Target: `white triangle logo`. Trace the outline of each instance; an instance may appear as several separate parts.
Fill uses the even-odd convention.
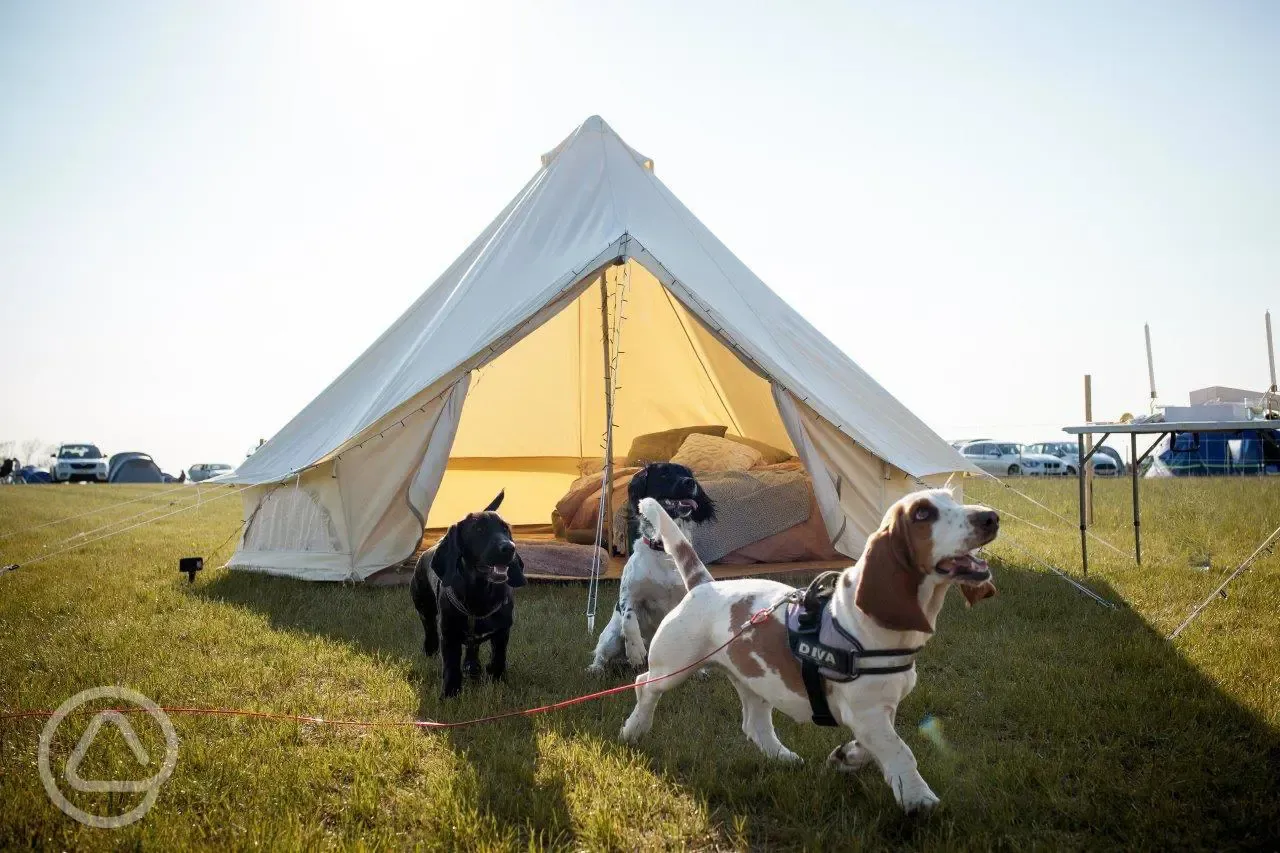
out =
[[[78,771],[81,763],[103,725],[109,723],[117,727],[140,765],[144,767],[150,764],[150,758],[129,721],[122,713],[112,710],[104,710],[94,716],[68,759],[65,770],[65,778],[73,789],[83,792],[135,792],[148,790],[160,774],[144,780],[126,781],[82,779]]]

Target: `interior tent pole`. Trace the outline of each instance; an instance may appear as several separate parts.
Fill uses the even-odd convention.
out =
[[[1079,467],[1084,475],[1086,490],[1084,498],[1085,515],[1090,526],[1094,523],[1093,500],[1093,470],[1091,465],[1086,466],[1086,454],[1092,454],[1094,442],[1093,434],[1085,434],[1085,453],[1081,453]],[[1086,424],[1092,424],[1091,375],[1087,374],[1084,377],[1084,400],[1085,420]]]
[[[609,325],[607,270],[601,275],[600,286],[605,396],[605,442],[603,476],[604,501],[603,506],[605,517],[602,530],[606,552],[611,554],[613,511],[612,489],[613,483],[613,450],[612,445],[614,401],[611,348]]]
[[[594,635],[600,576],[607,567],[607,559],[602,562],[600,555],[602,546],[607,549],[610,540],[606,526],[612,506],[612,444],[613,402],[608,307],[607,268],[601,271],[600,280],[603,353],[604,400],[605,404],[604,463],[602,469],[601,493],[597,511],[595,546],[592,559],[592,571],[588,586],[586,617],[588,634]]]

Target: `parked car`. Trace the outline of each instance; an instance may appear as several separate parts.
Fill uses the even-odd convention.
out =
[[[221,463],[198,463],[191,466],[188,472],[188,477],[191,482],[201,482],[205,480],[232,472],[234,469],[232,465]]]
[[[108,460],[97,447],[91,444],[76,443],[61,445],[53,455],[49,473],[52,480],[58,483],[82,481],[103,483],[108,481]]]
[[[961,454],[969,461],[986,472],[999,476],[1033,475],[1056,476],[1065,474],[1062,460],[1055,456],[1027,451],[1015,443],[983,440],[969,443],[960,448]]]
[[[1079,471],[1079,462],[1078,443],[1070,441],[1051,441],[1026,446],[1029,451],[1051,455],[1061,459],[1065,467],[1064,473],[1075,476]],[[1119,475],[1125,471],[1124,465],[1117,451],[1103,444],[1090,460],[1095,474],[1103,476]]]

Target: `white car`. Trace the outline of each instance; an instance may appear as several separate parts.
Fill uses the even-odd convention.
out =
[[[986,472],[999,476],[1037,475],[1050,476],[1057,476],[1065,473],[1063,461],[1055,456],[1025,451],[1017,443],[993,441],[975,441],[964,445],[960,450],[964,458]]]
[[[83,481],[105,483],[108,479],[108,458],[93,444],[62,444],[52,456],[53,461],[49,468],[51,477],[55,483]]]
[[[1064,474],[1075,475],[1079,472],[1079,455],[1077,442],[1065,441],[1054,441],[1028,445],[1027,449],[1034,452],[1051,455],[1060,458],[1065,468]],[[1111,448],[1104,445],[1100,447],[1091,459],[1091,464],[1096,475],[1109,476],[1123,473],[1123,465],[1119,459],[1119,454]]]

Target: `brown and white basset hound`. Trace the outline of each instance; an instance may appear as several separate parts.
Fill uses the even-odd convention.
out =
[[[958,585],[970,605],[996,593],[988,565],[973,552],[997,538],[999,515],[985,506],[959,504],[948,490],[931,490],[909,494],[890,507],[855,565],[841,573],[830,607],[838,624],[858,639],[866,650],[921,647],[933,632],[947,590]],[[650,729],[657,700],[692,674],[690,670],[651,685],[645,681],[682,670],[730,639],[757,612],[770,607],[794,592],[793,588],[763,579],[714,581],[681,532],[655,501],[641,501],[640,511],[659,529],[690,591],[662,622],[649,647],[649,671],[636,678],[637,705],[619,733],[623,741],[634,742]],[[865,674],[848,682],[823,682],[832,715],[856,737],[835,749],[827,760],[842,770],[854,771],[875,760],[904,811],[933,807],[939,799],[920,776],[914,755],[894,730],[896,707],[916,684],[915,667],[892,674]],[[777,738],[771,717],[774,707],[800,722],[811,721],[812,709],[797,660],[790,651],[783,607],[709,658],[725,670],[737,690],[742,706],[742,731],[770,758],[799,761]]]

